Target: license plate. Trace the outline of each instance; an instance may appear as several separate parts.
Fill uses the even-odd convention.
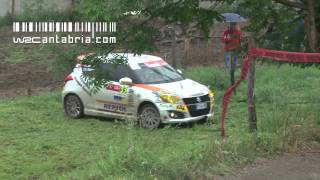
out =
[[[196,106],[197,111],[198,110],[207,108],[207,103],[198,103]]]

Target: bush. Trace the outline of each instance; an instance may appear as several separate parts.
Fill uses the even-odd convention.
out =
[[[8,12],[4,17],[0,17],[0,27],[5,26],[11,26],[14,20],[14,19],[10,13]]]
[[[80,14],[75,7],[73,8],[69,8],[62,10],[57,9],[54,7],[50,7],[44,8],[45,6],[43,0],[33,0],[33,1],[23,4],[24,8],[23,7],[22,12],[14,17],[9,13],[8,13],[3,17],[0,18],[0,27],[5,26],[11,26],[13,22],[23,21],[25,22],[32,21],[30,22],[51,21],[79,21],[80,15]]]
[[[53,74],[55,78],[60,79],[62,78],[72,71],[76,64],[77,63],[76,58],[80,53],[82,53],[85,48],[81,45],[75,44],[68,46],[63,46],[55,44],[51,44],[49,48],[52,52],[56,52],[57,54],[55,60],[50,62],[48,65],[48,70]]]
[[[214,67],[193,67],[191,68],[186,69],[185,76],[196,81],[203,83],[204,85],[208,85],[215,90],[221,90],[225,89],[230,86],[229,79],[229,74],[220,68]]]

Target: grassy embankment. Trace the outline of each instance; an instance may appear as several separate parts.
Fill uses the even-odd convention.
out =
[[[122,122],[88,117],[80,120],[68,119],[63,112],[60,93],[48,93],[38,96],[21,98],[14,100],[0,100],[0,179],[18,179],[22,178],[33,179],[115,179],[123,178],[128,179],[166,179],[206,177],[231,169],[239,165],[252,162],[256,159],[285,151],[307,150],[310,148],[319,147],[320,139],[320,99],[319,95],[320,85],[320,70],[313,68],[302,69],[288,66],[277,67],[270,65],[258,66],[256,91],[257,101],[258,132],[255,136],[247,133],[246,83],[241,84],[232,102],[227,123],[227,138],[225,143],[221,142],[219,134],[220,104],[222,95],[228,84],[228,79],[223,69],[211,67],[199,68],[193,68],[186,72],[187,76],[211,86],[216,92],[216,125],[196,125],[191,128],[182,127],[176,128],[168,126],[162,129],[154,130],[146,130],[129,126]]]

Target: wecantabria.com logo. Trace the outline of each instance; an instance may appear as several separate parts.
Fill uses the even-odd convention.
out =
[[[14,34],[13,39],[13,43],[30,44],[45,44],[49,43],[64,44],[83,43],[88,44],[94,43],[98,44],[103,43],[116,43],[116,38],[115,34],[117,30],[116,22],[13,22],[13,30]]]

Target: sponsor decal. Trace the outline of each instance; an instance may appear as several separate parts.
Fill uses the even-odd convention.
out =
[[[96,100],[96,101],[98,104],[98,108],[96,108],[100,111],[103,111],[117,113],[123,114],[126,113],[127,109],[126,105],[121,103],[112,102],[101,100]]]
[[[128,92],[131,94],[135,93],[134,92],[134,89],[130,88]]]
[[[89,88],[88,87],[82,78],[80,78],[81,82],[75,77],[75,80],[77,83],[84,91],[86,93],[90,96],[92,95],[90,91],[88,90]]]
[[[119,101],[123,100],[122,99],[122,96],[116,95],[114,95],[114,100]]]
[[[120,104],[104,104],[104,106],[103,106],[105,110],[111,111],[114,112],[122,113],[126,112],[126,107],[124,105]]]
[[[120,85],[118,85],[110,83],[108,85],[107,83],[106,89],[109,90],[118,92],[123,93],[128,93],[128,88],[129,90],[128,86]]]
[[[187,106],[183,104],[184,105],[178,105],[177,104],[176,109],[180,111],[187,112],[188,110]]]
[[[148,67],[150,68],[155,67],[167,65],[167,63],[161,59],[162,60],[153,61],[145,62],[144,64]]]
[[[134,104],[134,95],[133,94],[129,94],[128,97],[128,106],[133,106]]]
[[[167,104],[162,103],[158,105],[163,108],[172,108],[173,106],[174,105],[170,104],[165,103]]]
[[[147,68],[151,68],[156,67],[167,65],[167,64],[164,60],[160,59],[162,60],[151,61],[142,63],[138,63],[138,67],[139,65],[141,69]]]

